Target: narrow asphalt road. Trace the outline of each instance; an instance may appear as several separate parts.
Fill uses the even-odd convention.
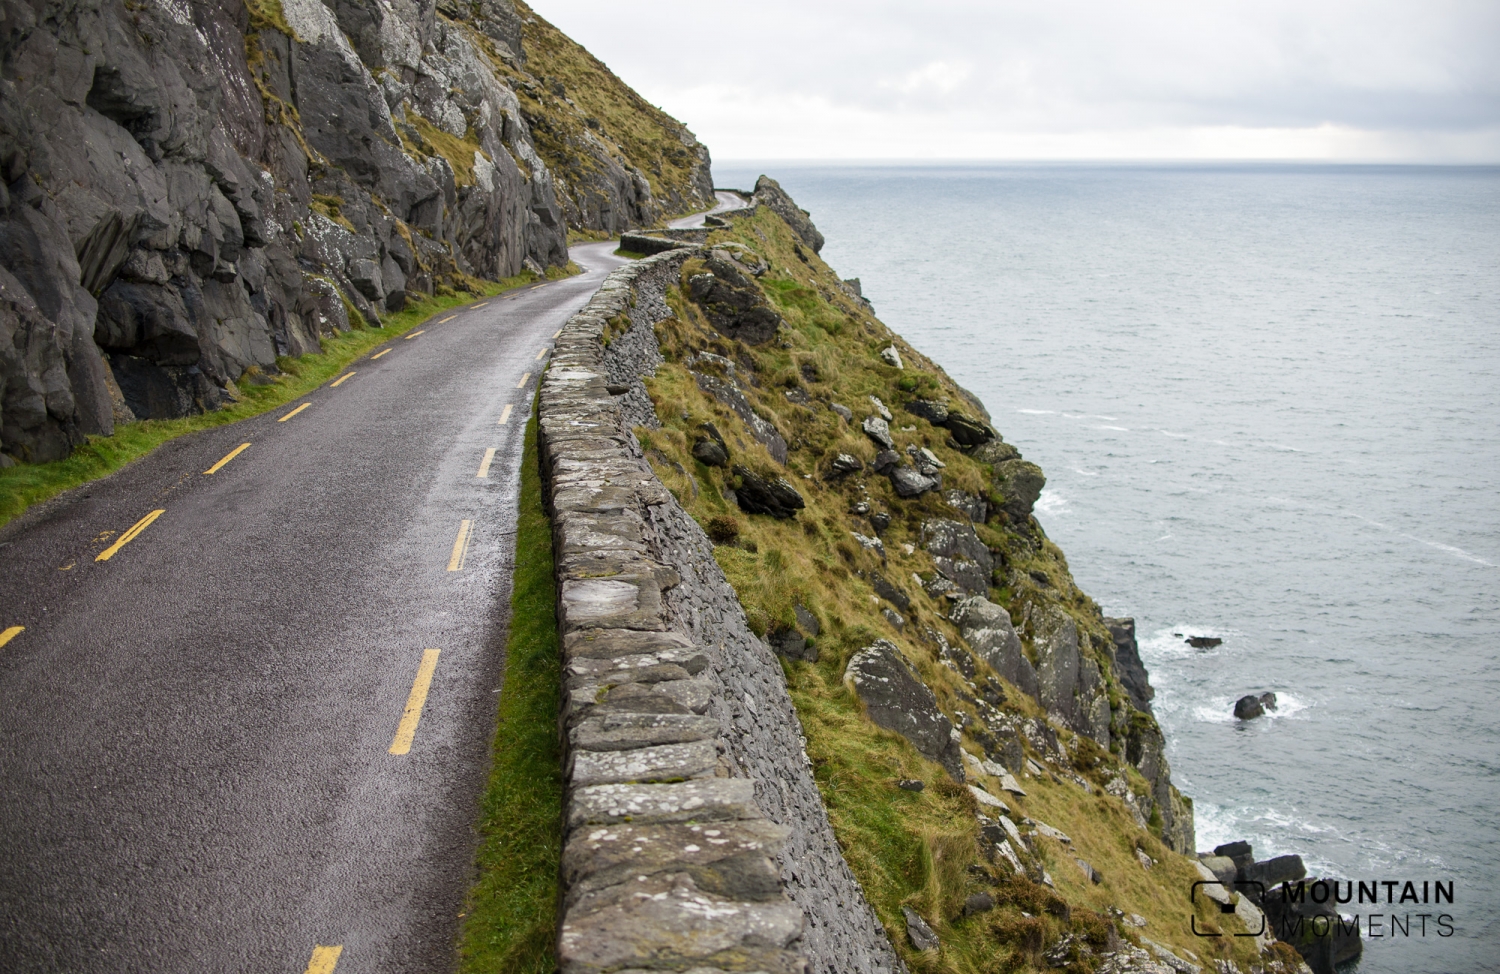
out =
[[[463,897],[472,879],[475,815],[487,768],[503,659],[523,435],[537,381],[555,334],[620,261],[608,242],[573,249],[586,274],[446,311],[352,364],[346,376],[260,418],[176,440],[118,473],[35,509],[1,531],[0,686],[0,969],[7,972],[303,972],[335,960],[338,973],[450,970]]]

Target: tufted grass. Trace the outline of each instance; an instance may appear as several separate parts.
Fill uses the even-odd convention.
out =
[[[20,463],[0,471],[0,527],[33,506],[77,486],[105,477],[169,441],[192,432],[219,427],[262,414],[315,389],[380,344],[405,333],[442,311],[535,282],[535,274],[525,273],[497,281],[475,283],[479,293],[452,293],[410,300],[404,310],[388,317],[380,329],[367,328],[356,313],[350,316],[355,326],[345,333],[320,340],[321,352],[277,359],[279,372],[268,385],[256,385],[241,378],[240,401],[218,411],[178,419],[148,420],[118,425],[113,436],[92,436],[65,460],[40,464]],[[582,272],[572,261],[566,271],[549,267],[548,278]]]
[[[561,674],[550,522],[543,506],[538,458],[537,423],[534,414],[526,429],[507,654],[490,779],[482,801],[478,828],[481,838],[477,861],[478,878],[469,894],[460,941],[460,973],[550,974],[555,968],[556,907],[561,839],[562,787],[557,723]]]

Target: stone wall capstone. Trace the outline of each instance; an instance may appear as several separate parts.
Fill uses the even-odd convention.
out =
[[[813,777],[801,730],[777,659],[751,629],[703,531],[653,473],[631,429],[655,421],[642,381],[662,361],[652,326],[672,314],[663,297],[693,250],[682,247],[621,267],[563,330],[540,388],[541,459],[554,536],[565,683],[560,723],[565,742],[566,802],[558,965],[565,974],[646,969],[788,972],[906,971],[840,852]],[[623,313],[631,327],[604,347],[605,324]]]

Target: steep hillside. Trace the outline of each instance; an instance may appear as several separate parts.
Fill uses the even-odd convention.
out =
[[[0,464],[59,460],[90,435],[110,435],[116,423],[203,413],[239,397],[238,384],[265,382],[281,358],[317,351],[320,340],[402,309],[409,296],[478,289],[477,282],[566,265],[568,230],[613,232],[711,201],[707,154],[683,127],[652,108],[528,9],[500,0],[468,4],[430,0],[210,0],[202,3],[0,2]]]
[[[716,544],[714,554],[756,630],[781,657],[823,797],[846,858],[891,937],[913,969],[934,971],[1091,970],[1129,942],[1155,941],[1184,957],[1233,959],[1244,969],[1265,964],[1254,938],[1236,938],[1244,919],[1197,907],[1197,924],[1222,936],[1194,937],[1186,922],[1196,867],[1191,803],[1173,787],[1129,620],[1109,620],[1073,582],[1065,559],[1032,514],[1044,475],[994,430],[981,403],[877,320],[868,305],[815,254],[822,237],[771,180],[761,179],[752,208],[724,221],[682,268],[679,286],[666,296],[674,314],[654,327],[663,362],[646,383],[650,404],[624,399],[655,472]]]

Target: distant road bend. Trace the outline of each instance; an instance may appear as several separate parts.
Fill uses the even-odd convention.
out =
[[[332,382],[268,415],[175,440],[120,472],[27,513],[0,532],[0,968],[5,972],[242,971],[434,972],[452,969],[458,918],[472,874],[476,802],[485,777],[503,659],[524,426],[555,334],[620,261],[604,242],[573,249],[584,274],[453,309],[358,360]]]

